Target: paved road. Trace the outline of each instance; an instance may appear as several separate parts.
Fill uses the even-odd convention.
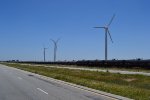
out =
[[[113,99],[104,96],[86,91],[72,87],[70,87],[66,85],[60,84],[53,82],[48,82],[41,79],[35,77],[19,70],[17,70],[13,68],[2,65],[0,65],[0,100],[111,100]]]

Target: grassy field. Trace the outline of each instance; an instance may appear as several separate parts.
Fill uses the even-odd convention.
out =
[[[115,94],[131,98],[137,100],[150,100],[150,78],[149,76],[137,75],[129,75],[115,74],[107,72],[96,72],[80,70],[75,70],[60,68],[53,68],[49,67],[49,68],[41,66],[38,66],[14,64],[5,63],[5,65],[17,68],[28,71],[43,75],[57,79],[73,83],[88,87],[99,90]]]
[[[76,66],[76,65],[57,65],[57,64],[55,65],[55,64],[40,64],[41,66],[56,66],[56,67],[59,66],[59,67],[72,67],[72,68],[90,68],[90,69],[101,69],[101,70],[120,70],[120,71],[147,72],[147,73],[150,73],[150,70],[149,69],[142,69],[142,68],[139,68],[137,67],[137,68],[132,68],[132,69],[131,68],[117,68],[117,67],[113,67],[113,68],[106,68],[106,67],[89,67],[89,66]],[[33,65],[37,65],[37,64],[33,64]],[[39,64],[38,65],[39,65]]]

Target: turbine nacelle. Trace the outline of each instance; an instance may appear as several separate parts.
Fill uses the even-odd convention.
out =
[[[106,33],[104,34],[109,34],[110,39],[113,44],[113,41],[108,27],[93,27],[96,28],[101,28],[105,29],[105,31]]]

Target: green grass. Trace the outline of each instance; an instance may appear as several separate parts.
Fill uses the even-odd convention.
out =
[[[149,76],[137,75],[129,75],[115,74],[107,72],[88,71],[80,70],[74,70],[62,68],[50,68],[52,67],[47,68],[42,66],[34,66],[15,64],[5,63],[5,65],[17,68],[28,71],[36,73],[50,77],[61,80],[77,84],[95,89],[111,93],[127,97],[137,100],[150,100],[150,78]]]

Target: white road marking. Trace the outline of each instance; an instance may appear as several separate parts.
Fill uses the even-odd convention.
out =
[[[49,94],[43,90],[39,88],[37,88],[38,90],[46,94]]]
[[[21,80],[23,78],[19,77],[17,78]]]
[[[64,82],[65,81],[57,80],[57,79],[52,79],[51,77],[49,81],[55,82],[55,83],[61,84],[61,85],[66,85],[80,90],[82,90],[86,92],[92,93],[92,94],[95,94],[95,95],[100,95],[100,96],[106,97],[106,98],[110,98],[110,100],[122,100],[122,99],[117,98],[116,96],[112,96],[114,94],[110,95],[110,94],[102,91],[102,94],[100,90],[100,93],[99,92],[92,91],[88,89],[85,87],[85,90],[83,86],[80,87],[81,86],[75,85],[76,84],[68,83],[68,82]],[[124,99],[124,97],[123,97],[123,100],[125,100],[126,98]],[[127,100],[130,100],[130,99],[127,98]],[[47,79],[47,78],[45,77]],[[132,99],[131,100],[132,100]]]

